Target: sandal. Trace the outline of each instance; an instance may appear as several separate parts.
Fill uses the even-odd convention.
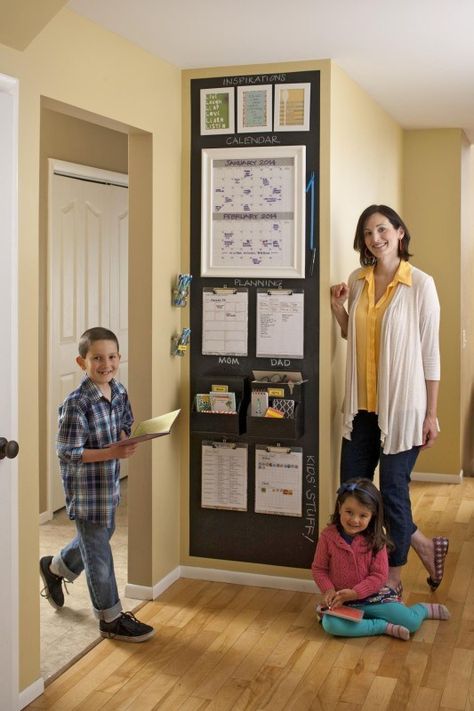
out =
[[[435,591],[439,586],[442,581],[444,574],[444,566],[449,547],[449,539],[445,537],[433,537],[434,551],[434,559],[435,575],[434,579],[431,575],[426,580],[432,591]]]

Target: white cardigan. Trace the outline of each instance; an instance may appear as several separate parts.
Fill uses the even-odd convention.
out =
[[[427,408],[426,380],[440,380],[439,333],[439,302],[434,282],[431,276],[412,266],[412,286],[399,283],[392,299],[384,314],[381,327],[377,387],[377,398],[378,424],[381,431],[381,442],[384,454],[393,454],[410,449],[423,443],[422,430]],[[343,436],[350,441],[353,420],[358,410],[355,313],[365,282],[362,274],[364,270],[358,269],[349,276],[349,315],[347,339],[348,343],[346,371],[345,398],[343,409]]]

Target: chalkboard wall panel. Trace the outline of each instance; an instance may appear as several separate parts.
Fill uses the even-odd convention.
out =
[[[247,379],[246,398],[249,403],[249,387],[253,371],[266,370],[301,373],[306,378],[302,435],[291,441],[245,432],[230,435],[197,431],[191,424],[190,443],[190,532],[189,551],[193,556],[304,568],[310,567],[317,538],[318,506],[319,354],[319,228],[318,203],[320,95],[318,71],[309,71],[264,75],[216,77],[191,81],[191,272],[193,276],[190,304],[192,341],[190,353],[191,394],[198,392],[199,383],[208,378],[219,385],[219,378],[238,376]],[[306,146],[306,179],[315,171],[316,200],[314,244],[317,254],[311,274],[310,211],[309,192],[306,201],[306,270],[304,279],[236,277],[201,277],[201,153],[203,149],[269,146]],[[303,517],[295,517],[255,513],[255,444],[277,445],[280,439],[283,445],[303,448]],[[256,358],[256,293],[260,288],[304,290],[304,358]],[[309,83],[311,88],[310,99],[309,130],[237,133],[237,86],[271,86],[272,100],[277,89],[281,92],[286,84]],[[201,447],[203,441],[224,439],[248,444],[248,511],[236,511],[201,508]],[[224,288],[248,288],[248,357],[202,355],[202,293],[204,288]],[[234,133],[211,135],[201,135],[201,89],[217,89],[234,88]]]

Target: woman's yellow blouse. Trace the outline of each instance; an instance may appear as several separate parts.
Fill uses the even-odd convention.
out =
[[[411,287],[411,265],[406,261],[402,260],[398,269],[382,297],[375,304],[375,290],[374,267],[368,267],[362,271],[359,278],[365,279],[365,284],[358,303],[355,317],[356,331],[358,402],[359,409],[377,413],[377,379],[380,345],[380,334],[383,317],[395,293],[399,282]]]

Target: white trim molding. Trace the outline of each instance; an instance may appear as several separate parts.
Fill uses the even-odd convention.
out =
[[[179,566],[153,586],[142,586],[128,583],[125,587],[125,596],[132,599],[145,600],[155,600],[180,578],[203,580],[214,582],[224,582],[234,584],[294,591],[308,593],[314,593],[319,592],[313,580],[231,571],[219,569],[188,566]]]
[[[309,580],[285,577],[223,570],[188,566],[181,566],[181,577],[186,578],[229,583],[257,587],[274,588],[278,589],[309,593],[316,593],[317,589],[313,580]]]
[[[72,163],[55,159],[48,159],[50,175],[52,173],[57,175],[96,182],[116,185],[122,187],[128,187],[128,174],[121,173],[92,167],[80,164]]]
[[[39,678],[32,684],[23,690],[19,694],[19,710],[24,709],[27,705],[31,703],[36,699],[43,694],[44,690],[44,682],[43,678]]]
[[[153,600],[153,587],[149,586],[144,586],[127,583],[125,587],[125,597],[132,599],[143,600],[149,601]]]
[[[152,586],[144,586],[127,583],[125,587],[125,596],[132,599],[147,600],[153,600],[157,598],[182,576],[180,574],[180,567],[178,566],[158,582]]]
[[[463,470],[461,470],[458,475],[451,475],[439,473],[415,472],[412,473],[411,478],[412,481],[429,482],[440,484],[444,483],[451,484],[461,484],[463,480]]]

